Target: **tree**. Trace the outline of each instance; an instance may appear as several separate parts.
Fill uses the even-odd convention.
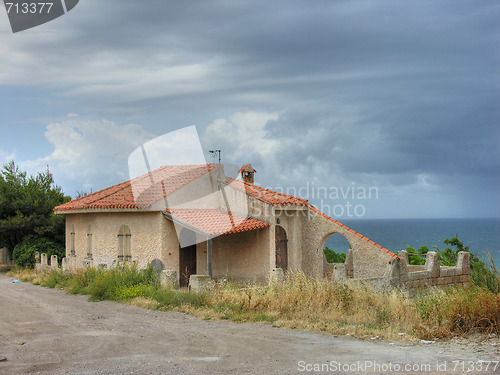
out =
[[[13,160],[5,164],[0,172],[0,247],[6,247],[12,251],[16,245],[20,244],[26,236],[32,235],[47,239],[56,244],[64,246],[65,229],[64,217],[53,213],[53,208],[68,201],[70,197],[65,197],[59,186],[55,185],[53,177],[48,168],[44,171],[28,177],[26,172],[20,171]]]
[[[44,237],[41,238],[34,235],[28,235],[23,240],[23,241],[15,246],[13,252],[13,259],[15,260],[15,264],[20,267],[31,268],[35,265],[35,252],[46,253],[49,260],[52,255],[57,255],[59,263],[65,255],[64,246],[56,243]]]
[[[346,258],[346,254],[341,252],[337,253],[333,250],[326,247],[324,248],[324,253],[328,263],[345,263]]]

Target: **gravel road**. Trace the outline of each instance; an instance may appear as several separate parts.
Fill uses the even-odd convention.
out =
[[[226,321],[206,321],[180,313],[151,311],[112,302],[88,302],[86,296],[68,294],[63,291],[50,289],[25,283],[11,283],[12,278],[0,275],[0,361],[0,374],[239,374],[271,374],[326,373],[344,374],[373,373],[416,374],[427,373],[492,373],[492,366],[487,372],[479,368],[479,360],[500,360],[500,346],[489,340],[482,343],[454,342],[420,345],[365,341],[349,338],[276,328],[266,324],[238,324]],[[461,363],[452,361],[465,361],[463,368]],[[500,365],[495,371],[500,375]]]

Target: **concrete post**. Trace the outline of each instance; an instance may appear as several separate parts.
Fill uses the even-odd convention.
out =
[[[337,263],[333,265],[332,269],[333,268],[331,277],[333,282],[344,283],[346,283],[347,279],[347,276],[345,263]]]
[[[209,290],[212,286],[212,281],[209,275],[198,275],[194,274],[190,276],[189,285],[189,291],[196,293],[203,293]]]
[[[353,257],[353,250],[351,249],[349,249],[346,254],[346,259],[345,264],[346,274],[348,278],[352,278],[354,276]]]
[[[65,271],[69,271],[68,260],[65,256],[62,260],[62,271],[67,272]]]
[[[462,251],[458,253],[457,263],[456,268],[457,268],[461,275],[470,275],[470,253],[468,252]]]
[[[431,275],[431,277],[436,278],[440,276],[440,267],[439,263],[438,254],[435,252],[428,252],[426,255],[426,261],[425,266],[427,271],[430,271]]]
[[[179,289],[179,279],[178,274],[176,270],[162,270],[159,274],[159,282],[161,287],[165,289]]]
[[[58,269],[58,264],[57,255],[52,255],[50,259],[50,268],[54,269]]]
[[[273,268],[271,271],[269,281],[269,285],[274,285],[285,282],[284,281],[284,273],[282,269],[280,268]]]
[[[399,251],[397,255],[408,265],[409,264],[409,260],[407,251],[406,250],[403,250]]]

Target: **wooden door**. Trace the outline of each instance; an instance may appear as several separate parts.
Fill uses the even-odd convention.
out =
[[[196,274],[196,244],[194,244],[183,248],[179,247],[179,281],[181,287],[187,287],[189,283],[189,279],[192,274]]]
[[[288,242],[286,232],[283,227],[277,225],[275,228],[276,253],[276,268],[280,268],[286,272],[288,263],[287,242]]]

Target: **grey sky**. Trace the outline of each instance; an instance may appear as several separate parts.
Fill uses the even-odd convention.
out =
[[[0,12],[0,100],[1,120],[0,162],[12,158],[33,172],[48,164],[67,194],[84,189],[99,189],[128,178],[126,159],[137,145],[171,131],[196,124],[205,149],[222,148],[223,161],[238,164],[251,162],[257,170],[257,182],[263,186],[297,189],[307,185],[330,187],[377,187],[378,198],[349,201],[365,206],[365,217],[459,217],[498,216],[500,205],[500,105],[500,4],[496,1],[170,1],[82,0],[71,12],[47,24],[12,35],[5,12]],[[346,199],[313,203],[345,206]]]

